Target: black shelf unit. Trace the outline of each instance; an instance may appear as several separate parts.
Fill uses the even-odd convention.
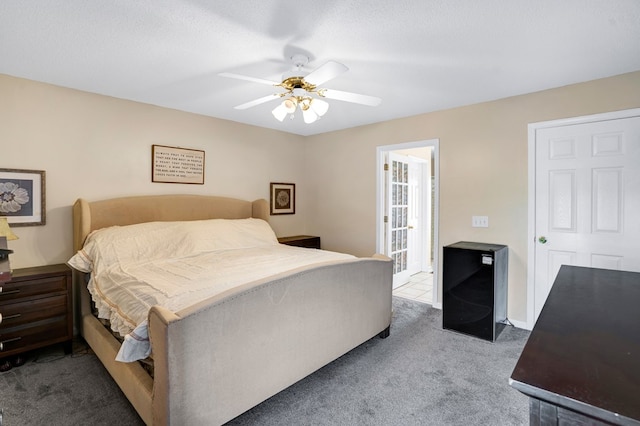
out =
[[[507,283],[508,247],[503,245],[461,241],[454,244],[443,247],[443,328],[494,342],[502,331],[507,321]]]

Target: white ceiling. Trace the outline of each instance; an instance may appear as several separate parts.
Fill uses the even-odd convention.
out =
[[[304,135],[310,135],[531,92],[604,77],[640,70],[640,0],[323,0],[217,0],[2,0],[0,7],[0,73],[116,97]],[[273,101],[244,111],[234,110],[234,106],[281,90],[265,85],[219,77],[218,73],[227,72],[280,81],[294,53],[306,53],[311,59],[308,72],[331,59],[343,63],[351,69],[322,87],[381,97],[383,104],[374,108],[330,99],[330,111],[316,123],[304,124],[301,115],[279,122],[269,113],[279,101]]]

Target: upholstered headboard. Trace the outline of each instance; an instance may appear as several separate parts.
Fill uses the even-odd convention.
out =
[[[193,195],[157,195],[153,196],[140,196],[117,198],[91,202],[78,198],[73,207],[74,252],[81,249],[88,234],[95,230],[114,225],[128,225],[147,222],[216,219],[230,219],[257,218],[269,221],[269,209],[267,200],[261,199],[252,202],[238,199],[224,197]]]

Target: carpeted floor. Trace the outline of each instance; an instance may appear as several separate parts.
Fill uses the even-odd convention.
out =
[[[374,338],[330,364],[233,420],[228,425],[523,425],[528,424],[528,399],[508,385],[508,379],[530,332],[507,326],[495,344],[443,330],[441,312],[425,304],[394,297],[394,315],[390,338],[384,339]],[[72,356],[64,356],[61,348],[53,347],[34,353],[25,365],[0,374],[0,408],[4,409],[3,426],[32,425],[140,425],[141,421],[94,355],[78,343]]]

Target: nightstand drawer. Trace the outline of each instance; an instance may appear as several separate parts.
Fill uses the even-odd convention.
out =
[[[11,272],[11,281],[0,284],[0,314],[3,318],[0,322],[0,341],[2,348],[0,352],[0,358],[9,356],[56,343],[64,343],[66,353],[70,353],[73,334],[72,299],[72,280],[70,268],[64,264],[58,264],[15,269]]]
[[[67,293],[67,279],[63,274],[56,276],[44,277],[39,279],[25,280],[15,279],[9,282],[0,285],[0,307],[8,301],[12,301],[16,299],[42,295],[47,296],[55,292]]]
[[[56,296],[0,305],[0,335],[5,330],[22,324],[34,322],[53,317],[66,315],[67,311],[67,296],[66,294]]]
[[[0,357],[6,354],[13,353],[17,350],[24,351],[34,348],[43,346],[41,342],[46,341],[50,344],[68,340],[68,324],[66,316],[57,316],[59,317],[50,318],[10,329],[8,332],[0,331]]]

